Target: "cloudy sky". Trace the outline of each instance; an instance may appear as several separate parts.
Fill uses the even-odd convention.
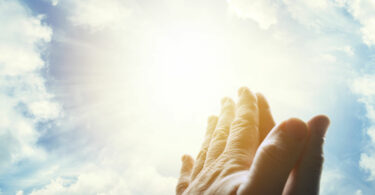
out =
[[[225,96],[235,97],[237,88],[244,86],[263,93],[268,98],[277,122],[292,116],[307,120],[314,115],[322,113],[331,117],[331,126],[327,135],[321,193],[325,195],[335,194],[362,195],[372,194],[375,190],[375,1],[371,0],[196,0],[79,0],[0,0],[0,194],[34,195],[91,194],[173,194],[180,163],[180,156],[186,152],[196,156],[203,136],[207,116],[218,113],[220,99]]]

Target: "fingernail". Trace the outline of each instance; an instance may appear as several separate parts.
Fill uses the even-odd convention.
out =
[[[300,141],[304,140],[307,135],[307,127],[306,123],[299,119],[295,118],[292,118],[282,123],[280,128],[285,132],[286,132],[288,136],[298,141]]]

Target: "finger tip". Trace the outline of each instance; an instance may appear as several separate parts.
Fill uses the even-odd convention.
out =
[[[308,133],[308,129],[306,123],[300,119],[296,118],[290,118],[282,123],[281,125],[281,129],[282,129],[287,132],[287,133],[293,137],[298,140],[304,140]]]
[[[318,115],[314,117],[308,122],[309,127],[314,131],[316,131],[322,136],[324,136],[327,130],[329,125],[330,125],[330,120],[328,116],[324,115]]]
[[[257,92],[255,93],[258,98],[260,99],[264,98],[264,96],[261,92]]]
[[[238,96],[240,96],[245,92],[249,90],[248,87],[244,86],[243,86],[239,88],[238,91]]]
[[[229,107],[229,106],[233,106],[234,105],[234,101],[229,97],[223,97],[221,100],[221,104],[222,108]]]
[[[244,102],[257,102],[257,95],[251,91],[248,87],[241,87],[240,89],[239,87],[238,94],[239,100],[239,104],[242,104]]]
[[[270,107],[266,98],[262,93],[258,92],[257,91],[256,96],[258,101],[258,105],[263,108],[268,109]]]
[[[241,87],[238,89],[238,96],[247,95],[245,96],[253,95],[251,96],[256,96],[255,93],[253,93],[251,89],[245,86]]]
[[[185,162],[187,157],[186,158],[187,154],[185,154],[181,156],[181,161],[184,162]]]
[[[330,120],[329,117],[323,114],[319,115],[318,115],[312,118],[309,122],[310,123],[320,124],[320,125],[324,126],[328,126],[330,124]]]
[[[188,154],[184,154],[183,156],[182,154],[181,161],[184,163],[188,162],[193,161],[193,158]]]

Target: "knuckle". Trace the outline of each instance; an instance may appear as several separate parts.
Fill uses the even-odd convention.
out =
[[[209,144],[211,140],[212,136],[211,134],[207,135],[206,135],[202,144],[201,149],[203,150],[207,148],[208,148]]]
[[[197,157],[197,161],[200,160],[204,160],[206,158],[207,150],[206,149],[203,149],[198,153]]]
[[[239,118],[235,120],[232,123],[231,127],[231,131],[236,132],[236,131],[243,132],[248,132],[250,133],[259,132],[257,131],[258,127],[258,123],[253,119],[248,120],[248,119]]]
[[[259,121],[259,114],[253,110],[247,109],[240,109],[242,110],[238,110],[235,120],[232,122],[232,126],[233,124],[253,124],[258,125]]]
[[[253,109],[251,110],[257,109],[258,104],[256,98],[251,98],[251,96],[247,96],[249,97],[241,98],[240,97],[238,104],[237,103],[237,108],[246,108]]]
[[[228,135],[228,131],[227,130],[223,128],[218,128],[220,129],[216,129],[213,136],[214,138],[214,140],[222,140],[226,139]]]
[[[218,156],[220,156],[224,150],[224,149],[226,145],[225,141],[221,141],[219,142],[218,142],[212,147],[207,155],[207,157],[205,161],[205,164],[209,164],[213,162],[211,161],[215,161]]]

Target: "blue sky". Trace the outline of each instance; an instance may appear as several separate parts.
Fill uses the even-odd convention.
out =
[[[285,0],[251,1],[239,0],[217,1],[196,1],[172,0],[154,1],[110,0],[106,1],[94,0],[75,1],[43,0],[22,1],[0,0],[0,32],[0,106],[3,112],[0,116],[0,139],[3,150],[0,154],[0,194],[142,194],[172,194],[180,166],[180,156],[185,153],[196,154],[201,142],[207,116],[218,112],[220,99],[225,96],[235,97],[236,88],[248,85],[252,90],[264,93],[268,99],[277,121],[292,117],[299,117],[306,120],[317,114],[323,113],[330,117],[331,125],[327,135],[325,147],[325,164],[322,179],[321,194],[367,195],[375,192],[375,27],[375,3],[370,0],[311,0],[301,1]]]

